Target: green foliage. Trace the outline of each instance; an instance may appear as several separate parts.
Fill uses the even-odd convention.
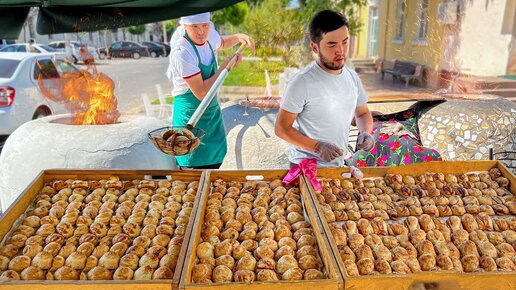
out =
[[[282,50],[285,51],[284,56],[286,62],[290,62],[290,50],[297,42],[303,39],[303,29],[300,10],[286,10],[285,5],[289,2],[284,0],[267,0],[253,6],[251,12],[242,26],[243,31],[252,36],[255,42],[258,52],[263,52],[264,54],[259,56],[266,58],[272,53]],[[262,49],[266,47],[269,49]]]
[[[145,33],[146,29],[146,28],[145,24],[140,25],[132,26],[128,27],[128,32],[134,35],[141,35]]]
[[[232,69],[225,80],[224,83],[225,86],[265,86],[266,84],[264,71],[268,70],[269,74],[272,84],[277,84],[279,79],[279,74],[285,70],[285,64],[282,62],[258,61],[244,61],[237,67]]]
[[[166,20],[166,25],[167,39],[171,38],[172,35],[175,30],[176,26],[176,21],[174,20],[168,20],[167,22]]]
[[[237,26],[244,22],[245,19],[249,13],[249,8],[247,3],[243,2],[240,2],[236,4],[214,12],[212,16],[212,20],[215,25],[220,26],[229,23],[232,25]]]
[[[322,10],[329,9],[341,12],[348,19],[349,27],[349,31],[352,36],[356,36],[360,31],[362,27],[363,23],[360,21],[360,17],[359,13],[361,8],[368,5],[368,0],[305,0],[304,3],[304,17],[303,17],[306,27],[314,14]]]

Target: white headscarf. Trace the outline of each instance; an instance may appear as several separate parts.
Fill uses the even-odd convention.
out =
[[[182,41],[182,39],[185,34],[185,29],[184,24],[189,25],[206,23],[210,23],[210,31],[209,33],[210,37],[214,33],[219,33],[215,29],[214,25],[210,19],[211,16],[209,12],[198,14],[182,17],[181,17],[179,22],[180,26],[177,27],[172,36],[170,41],[171,51],[169,55],[169,66],[167,70],[166,74],[169,80],[172,80],[172,59],[174,52],[180,49],[180,45]]]

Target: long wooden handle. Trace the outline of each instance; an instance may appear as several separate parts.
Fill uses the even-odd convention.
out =
[[[209,90],[205,97],[201,102],[191,117],[186,126],[187,128],[191,128],[195,127],[197,123],[200,119],[213,99],[219,87],[220,87],[230,71],[237,59],[236,54],[242,52],[246,45],[247,44],[242,44],[233,56],[226,68],[222,71]]]

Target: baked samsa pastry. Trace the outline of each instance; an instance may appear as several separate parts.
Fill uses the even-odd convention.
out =
[[[54,279],[57,280],[79,280],[79,272],[67,266],[63,266],[55,271],[54,274]]]
[[[17,256],[15,257],[9,262],[8,269],[11,270],[19,272],[28,267],[31,265],[31,258],[27,256],[22,256]]]
[[[358,271],[360,274],[361,275],[369,275],[373,273],[374,269],[374,264],[373,260],[368,258],[363,258],[365,259],[360,259],[356,264]]]
[[[249,270],[239,270],[235,272],[233,278],[235,282],[241,282],[250,283],[255,281],[256,280],[256,276],[254,272]]]
[[[297,268],[292,268],[288,270],[284,273],[282,275],[282,280],[302,280],[303,278],[303,270],[299,268],[295,267]]]
[[[165,266],[162,266],[155,270],[152,277],[153,280],[166,279],[172,279],[174,274],[172,270],[169,268]]]
[[[121,266],[122,267],[117,268],[113,275],[113,280],[132,280],[134,275],[134,271],[131,269],[130,268]]]
[[[40,252],[33,258],[32,263],[31,265],[39,268],[45,270],[47,270],[51,268],[53,259],[54,257],[53,255],[47,252]]]
[[[119,264],[120,257],[117,253],[109,251],[108,253],[103,254],[99,260],[99,266],[103,267],[109,270],[113,270],[117,268]]]
[[[29,266],[22,271],[20,275],[22,280],[44,280],[46,279],[46,275],[44,271],[37,267],[33,266]]]
[[[15,271],[11,270],[6,270],[8,271],[4,271],[0,276],[0,281],[6,282],[11,281],[20,280],[21,278],[19,274]]]
[[[497,265],[495,261],[496,258],[495,258],[488,256],[482,256],[479,261],[479,263],[480,267],[484,269],[486,271],[496,271],[497,269]]]
[[[461,261],[464,272],[473,272],[479,269],[479,260],[477,256],[473,255],[466,255],[461,258]]]
[[[233,273],[229,267],[223,265],[219,265],[213,269],[212,276],[212,281],[215,282],[231,282],[233,278]]]
[[[501,257],[496,259],[496,262],[498,266],[498,269],[504,271],[514,271],[516,270],[516,266],[512,260],[510,258],[506,257]]]
[[[449,256],[447,256],[442,254],[438,256],[436,262],[438,267],[439,267],[443,270],[452,270],[453,268],[453,263]]]
[[[88,280],[112,280],[113,278],[111,271],[101,266],[97,266],[88,271],[87,276]]]

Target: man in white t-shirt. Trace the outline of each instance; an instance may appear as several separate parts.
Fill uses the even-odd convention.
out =
[[[368,151],[374,147],[374,139],[372,135],[372,117],[367,105],[368,98],[359,78],[354,71],[344,67],[348,53],[349,41],[348,22],[342,14],[328,10],[317,13],[311,20],[310,25],[311,48],[317,55],[317,59],[302,70],[290,81],[283,96],[280,109],[275,126],[275,134],[291,144],[289,159],[291,163],[296,164],[306,158],[317,158],[319,167],[339,167],[344,166],[344,158],[347,148],[351,122],[354,116],[360,133],[357,142],[357,148]]]

